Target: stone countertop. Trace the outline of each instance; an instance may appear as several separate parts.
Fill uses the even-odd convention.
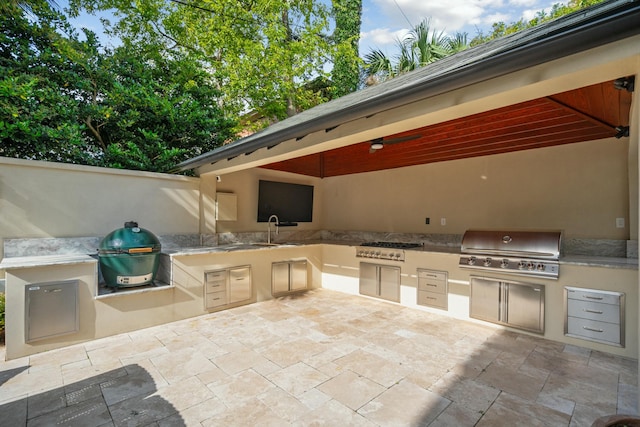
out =
[[[12,257],[4,258],[0,263],[0,268],[5,270],[46,266],[97,263],[98,259],[94,256],[86,254],[69,254],[67,255],[48,255],[36,256]]]
[[[587,266],[612,268],[631,269],[638,269],[639,262],[637,258],[607,257],[579,255],[567,255],[560,258],[560,264],[566,264]]]
[[[192,247],[183,248],[163,249],[161,253],[169,257],[180,256],[199,255],[213,253],[225,253],[244,250],[258,250],[283,248],[319,244],[325,244],[357,247],[363,242],[346,240],[308,240],[306,241],[275,243],[270,245],[263,242],[249,243],[237,243],[214,246]],[[51,255],[4,258],[0,263],[0,268],[5,270],[56,265],[69,265],[87,263],[98,263],[97,255],[81,254],[69,254],[67,255]],[[632,269],[638,269],[638,259],[632,258],[626,258],[576,255],[565,255],[560,258],[560,264],[576,265],[596,267]],[[437,253],[460,254],[460,247],[443,245],[428,245],[404,250],[409,251],[415,251]]]

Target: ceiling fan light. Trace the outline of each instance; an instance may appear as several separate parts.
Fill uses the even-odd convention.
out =
[[[375,143],[371,143],[371,149],[377,150],[382,149],[384,145],[383,144],[382,142],[373,142]]]

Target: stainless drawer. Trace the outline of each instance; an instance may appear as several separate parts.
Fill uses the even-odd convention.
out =
[[[437,281],[426,279],[418,278],[418,289],[421,291],[434,292],[442,294],[445,294],[447,290],[446,281]]]
[[[205,282],[215,282],[221,280],[225,280],[227,276],[227,270],[217,270],[219,271],[215,271],[205,272]]]
[[[620,306],[617,304],[608,304],[572,299],[567,300],[567,312],[568,316],[612,323],[620,323]]]
[[[208,308],[212,308],[220,306],[227,304],[227,296],[226,291],[207,293],[205,296],[205,306]]]
[[[596,302],[608,304],[619,304],[621,293],[602,291],[592,291],[587,289],[567,287],[566,286],[567,296],[568,299],[573,299],[585,301]]]
[[[567,323],[567,334],[572,336],[579,337],[620,345],[621,343],[621,333],[620,324],[595,321],[581,318],[569,317]]]
[[[207,293],[225,291],[226,289],[226,280],[220,280],[211,282],[207,281],[205,285],[205,292]]]
[[[440,272],[436,271],[424,270],[419,269],[418,272],[418,278],[421,279],[428,279],[431,281],[446,281],[447,277],[445,276],[447,276],[445,272]]]
[[[431,306],[439,308],[447,309],[448,305],[447,296],[446,294],[421,291],[418,291],[417,300],[417,304],[422,305]]]

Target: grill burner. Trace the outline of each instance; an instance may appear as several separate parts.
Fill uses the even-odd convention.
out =
[[[356,257],[382,259],[396,261],[405,261],[405,256],[404,249],[408,249],[421,247],[422,245],[418,243],[393,242],[376,241],[378,242],[367,242],[362,244],[356,248]]]
[[[524,276],[534,276],[552,279],[557,279],[559,275],[559,259],[561,235],[559,231],[546,232],[527,231],[513,232],[468,230],[464,235],[461,248],[460,267],[465,268],[494,271]]]

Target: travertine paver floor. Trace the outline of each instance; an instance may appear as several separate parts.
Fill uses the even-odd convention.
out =
[[[260,426],[308,425],[348,426],[589,426],[597,417],[618,413],[637,414],[637,361],[454,319],[375,300],[324,290],[314,290],[302,295],[263,302],[10,361],[0,363],[0,425],[13,426]]]

